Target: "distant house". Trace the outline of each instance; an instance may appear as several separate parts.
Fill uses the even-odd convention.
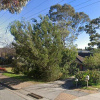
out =
[[[9,64],[11,64],[13,56],[15,55],[15,49],[13,48],[8,48],[4,47],[6,48],[0,48],[0,65]]]
[[[87,56],[93,55],[93,53],[89,51],[83,50],[79,51],[78,52],[78,56],[76,57],[76,61],[78,64],[78,66],[81,71],[86,70],[86,69],[83,63],[84,62],[84,58]]]

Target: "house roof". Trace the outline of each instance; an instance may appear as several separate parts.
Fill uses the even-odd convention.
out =
[[[92,55],[94,53],[78,53],[79,56],[84,57]]]
[[[86,56],[90,57],[88,56],[93,55],[93,53],[89,51],[81,50],[82,51],[78,51],[78,56],[76,58],[76,62],[81,63],[82,64],[84,60],[84,59]]]
[[[78,53],[90,53],[90,51],[84,50],[78,50]]]
[[[82,57],[84,57],[88,56],[93,55],[93,53],[89,51],[84,50],[80,50],[79,52],[78,50],[78,55]]]
[[[78,55],[76,58],[76,62],[81,63],[83,63],[84,59],[85,58]]]

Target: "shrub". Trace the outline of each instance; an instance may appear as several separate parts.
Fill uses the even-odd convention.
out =
[[[49,68],[44,69],[46,68],[41,68],[41,69],[38,67],[37,67],[29,72],[27,75],[30,77],[32,77],[37,80],[48,81],[52,81],[56,80],[60,78],[62,74],[60,71],[60,68],[56,66],[57,67],[53,66],[52,67],[48,69]]]
[[[90,78],[89,81],[89,85],[98,84],[100,81],[100,72],[99,71],[89,70],[88,71],[80,72],[77,73],[75,77],[78,78],[79,81],[78,82],[79,85],[85,86],[86,84],[85,78],[88,74]]]
[[[99,69],[100,67],[100,53],[94,53],[93,56],[87,57],[85,57],[84,62],[85,67],[90,70]]]

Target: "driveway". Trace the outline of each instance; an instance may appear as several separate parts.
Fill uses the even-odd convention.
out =
[[[14,93],[10,90],[5,87],[4,87],[0,85],[0,100],[26,100],[26,99]]]
[[[68,89],[71,87],[72,83],[71,80],[73,79],[69,79],[65,81],[57,81],[49,83],[44,84],[40,84],[32,85],[28,87],[18,90],[16,90],[17,92],[21,94],[26,95],[30,93],[34,93],[35,94],[43,97],[44,98],[40,100],[71,100],[75,99],[79,97],[88,95],[90,93],[88,93],[81,91],[77,91],[73,89]]]
[[[44,98],[40,100],[72,100],[77,98],[80,97],[89,95],[90,93],[74,89],[71,89],[71,88],[73,85],[73,80],[75,79],[71,78],[70,78],[66,80],[61,80],[63,81],[59,80],[54,82],[51,82],[43,84],[26,84],[26,82],[22,82],[22,83],[12,78],[6,77],[1,74],[0,78],[0,82],[6,85],[2,86],[0,86],[0,100],[36,100],[36,98],[28,95],[28,94],[32,93],[39,96],[43,97]],[[8,89],[4,86],[8,86],[9,89]],[[17,89],[14,89],[12,88],[16,88],[17,86]]]

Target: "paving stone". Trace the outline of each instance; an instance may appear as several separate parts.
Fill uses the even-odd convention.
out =
[[[55,100],[72,100],[78,97],[65,93],[61,93]]]

